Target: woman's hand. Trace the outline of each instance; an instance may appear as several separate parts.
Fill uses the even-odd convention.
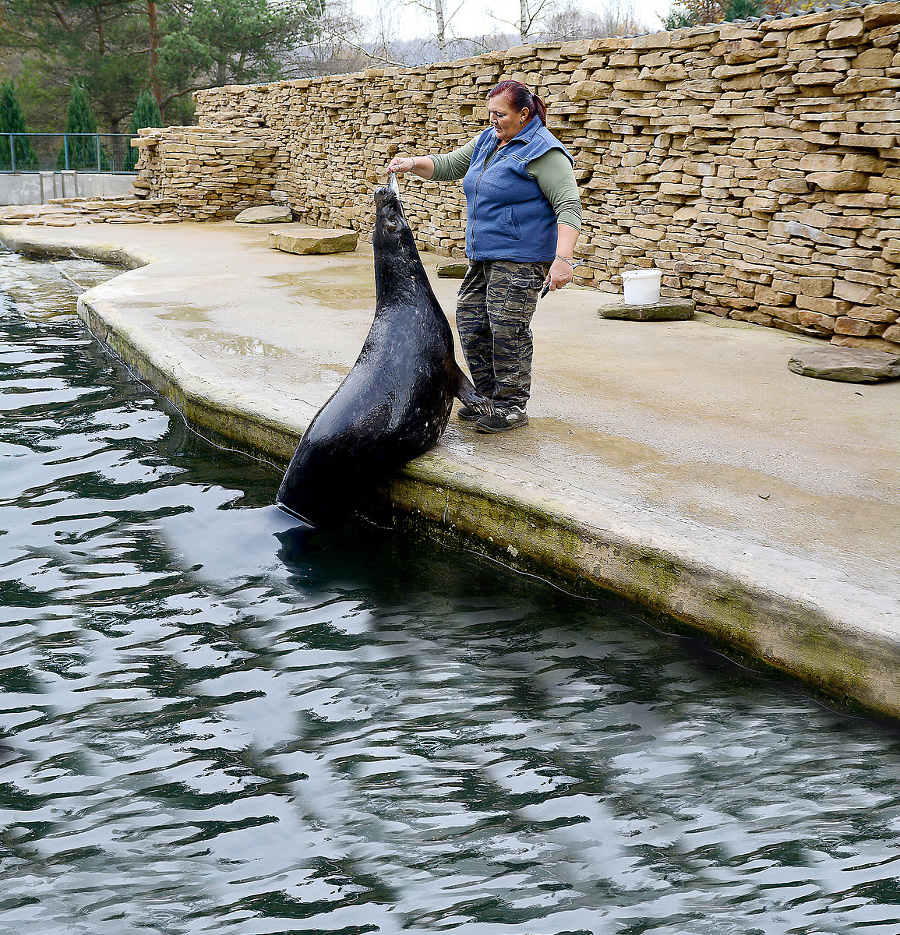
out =
[[[556,253],[547,278],[545,282],[550,292],[561,288],[573,280],[574,275],[575,261],[573,255],[579,232],[574,228],[564,223],[557,226],[557,234]]]
[[[424,180],[432,179],[435,169],[434,164],[430,156],[404,156],[398,155],[392,159],[387,168],[390,173],[400,174],[411,173]]]
[[[547,280],[545,282],[549,284],[549,291],[554,291],[561,288],[573,280],[574,274],[574,269],[571,263],[562,257],[557,256],[551,265]]]
[[[388,171],[397,174],[404,174],[409,172],[413,172],[416,168],[416,158],[397,155],[388,165]]]

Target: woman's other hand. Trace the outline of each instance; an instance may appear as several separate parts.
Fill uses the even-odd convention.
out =
[[[549,284],[549,291],[554,291],[561,288],[573,280],[574,274],[574,269],[570,262],[563,258],[557,256],[552,263],[547,279],[545,282]]]

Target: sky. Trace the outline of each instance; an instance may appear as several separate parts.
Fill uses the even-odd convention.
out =
[[[445,14],[449,19],[447,33],[462,37],[494,32],[499,26],[512,33],[514,28],[497,23],[499,18],[511,23],[518,20],[519,0],[445,0]],[[428,34],[433,28],[433,18],[412,0],[353,0],[354,10],[360,15],[370,19],[385,18],[391,33],[405,40]],[[671,0],[608,0],[611,4],[623,7],[630,5],[637,17],[650,32],[660,29],[662,19],[667,13],[672,4]],[[601,9],[607,4],[593,0],[573,0],[573,4],[589,12]],[[562,5],[568,5],[565,0],[557,0]]]

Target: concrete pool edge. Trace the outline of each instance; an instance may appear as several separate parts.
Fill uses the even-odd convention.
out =
[[[834,583],[824,567],[779,552],[744,543],[716,530],[691,528],[666,517],[638,515],[631,506],[616,503],[598,504],[588,516],[535,491],[515,491],[478,471],[461,470],[430,453],[412,463],[390,483],[391,502],[435,525],[451,528],[464,538],[488,545],[487,554],[522,572],[549,573],[557,579],[608,591],[705,634],[770,667],[812,685],[836,701],[894,717],[900,716],[900,640],[897,635],[900,618],[895,601],[871,591]]]
[[[682,523],[664,515],[637,515],[633,507],[614,503],[598,504],[588,512],[557,501],[538,490],[523,489],[496,474],[460,465],[436,451],[413,462],[387,486],[393,505],[486,544],[485,549],[514,567],[606,589],[708,634],[835,697],[893,717],[900,716],[900,617],[896,602],[889,597],[829,578],[830,569],[745,543],[720,531]],[[120,313],[114,302],[98,300],[87,293],[79,299],[77,310],[89,329],[147,384],[170,400],[190,422],[286,463],[311,414],[264,404],[215,379],[215,373],[180,347],[161,347]],[[134,269],[155,262],[156,256],[110,243],[77,244],[29,239],[27,231],[5,229],[0,236],[5,245],[18,252],[48,256],[82,256]]]

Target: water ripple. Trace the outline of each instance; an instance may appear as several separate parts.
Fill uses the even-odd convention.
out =
[[[685,641],[654,633],[633,609],[576,600],[460,552],[363,528],[309,538],[270,504],[278,479],[270,469],[204,444],[183,421],[100,353],[71,314],[76,282],[88,286],[112,272],[77,259],[55,266],[3,255],[0,282],[11,299],[0,330],[0,712],[0,933],[105,935],[457,933],[464,935],[893,935],[900,927],[900,801],[896,781],[900,750],[893,728],[827,712],[795,689],[744,671]]]

